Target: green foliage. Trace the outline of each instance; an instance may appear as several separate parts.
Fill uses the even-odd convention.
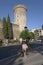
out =
[[[33,39],[35,38],[35,36],[33,32],[30,32],[30,38]]]
[[[3,18],[3,30],[4,38],[9,39],[13,38],[12,26],[12,24],[10,22],[10,16],[8,15],[7,21],[6,23],[6,18]]]
[[[29,32],[29,30],[25,29],[27,30],[23,30],[20,34],[20,38],[25,39],[29,39],[27,40],[31,39],[34,39],[35,35],[33,34],[35,33]]]
[[[8,34],[8,38],[11,39],[12,37],[12,27],[10,21],[10,16],[8,14],[7,22]]]
[[[7,25],[6,18],[3,18],[3,30],[4,38],[7,38]]]
[[[25,30],[23,30],[20,34],[20,38],[25,39]]]
[[[23,30],[20,34],[20,38],[25,39],[29,39],[29,31],[27,30]]]

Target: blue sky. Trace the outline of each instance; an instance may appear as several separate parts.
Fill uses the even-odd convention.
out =
[[[43,0],[0,0],[0,19],[3,19],[3,17],[6,17],[6,19],[9,13],[11,21],[12,23],[14,20],[14,16],[13,7],[19,4],[24,4],[27,8],[27,25],[28,29],[37,29],[41,28],[41,27],[43,23]]]

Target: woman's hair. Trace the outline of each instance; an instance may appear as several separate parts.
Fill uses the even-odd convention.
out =
[[[22,40],[22,44],[25,44],[27,42],[23,41]]]

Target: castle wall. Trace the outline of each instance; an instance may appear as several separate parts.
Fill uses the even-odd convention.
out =
[[[12,24],[13,32],[13,36],[14,40],[17,39],[19,39],[19,33],[20,35],[19,26],[16,24]]]
[[[20,33],[23,29],[24,31],[24,27],[26,26],[26,12],[27,10],[25,6],[23,5],[18,5],[14,7],[14,20],[15,18],[14,23],[19,25],[19,27]]]
[[[3,31],[3,23],[0,19],[0,39],[3,39],[4,38]]]

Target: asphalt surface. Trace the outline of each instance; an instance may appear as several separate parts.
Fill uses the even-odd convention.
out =
[[[18,49],[19,50],[20,50],[19,46],[17,49],[16,47],[17,51],[18,51],[18,53],[16,53],[16,54],[9,57],[4,58],[0,60],[0,65],[43,65],[43,46],[42,48],[41,44],[36,44],[38,43],[34,44],[36,43],[30,45],[34,46],[33,47],[33,50],[31,51],[28,50],[27,56],[26,54],[24,57],[21,57],[19,54],[19,53]]]

